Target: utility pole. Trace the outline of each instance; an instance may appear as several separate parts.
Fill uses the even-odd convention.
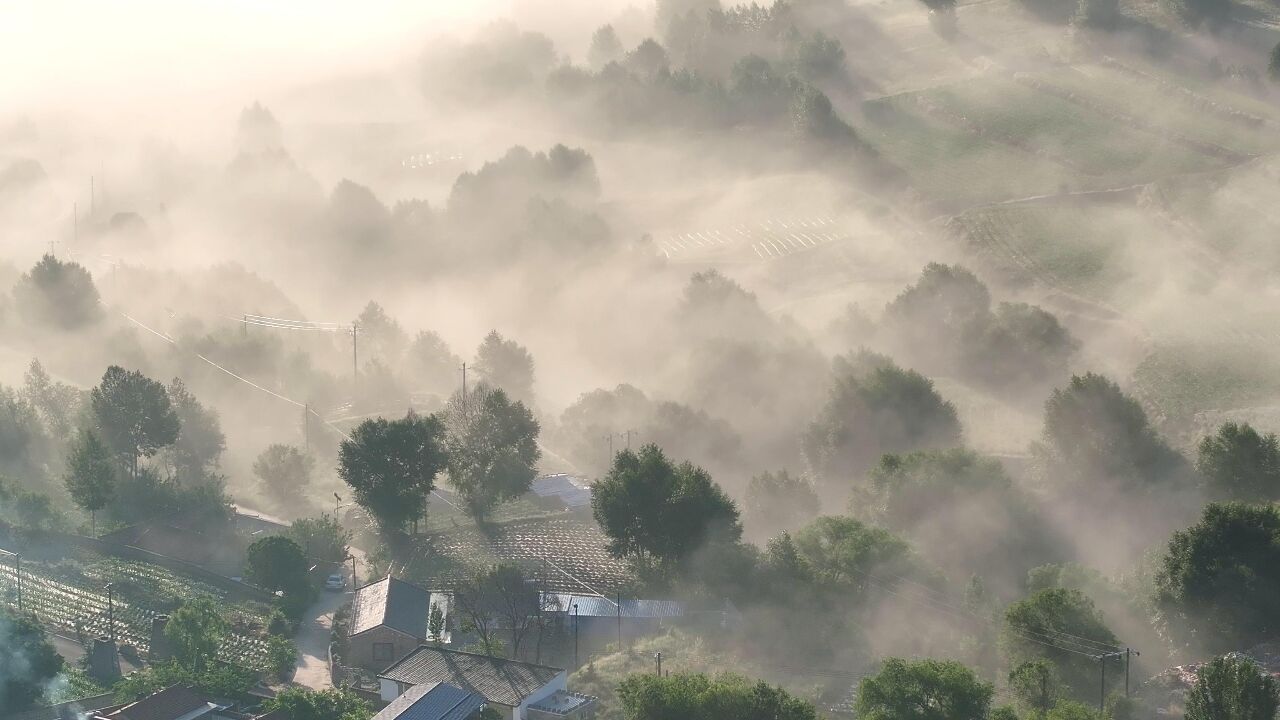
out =
[[[358,582],[356,572],[356,559],[354,555],[350,555],[348,556],[351,561],[352,591],[354,592],[358,585]]]
[[[341,499],[338,493],[334,492],[333,495],[335,499],[335,521],[337,520]]]
[[[615,434],[611,433],[604,437],[608,444],[609,456],[609,461],[611,465],[614,457],[614,447],[613,443]]]
[[[573,619],[574,647],[574,666],[575,672],[580,668],[579,655],[579,626],[578,622],[579,616],[579,610],[577,602],[573,603]]]
[[[358,340],[357,342],[358,327],[357,323],[353,321],[351,329],[353,358],[353,405],[355,400],[355,394],[358,389]]]
[[[1139,652],[1130,648],[1126,647],[1125,652],[1125,695],[1127,699],[1130,694],[1129,686],[1130,664],[1130,656],[1140,656]]]
[[[247,329],[249,324],[248,319],[248,315],[244,314],[242,318],[242,336],[247,337]]]
[[[639,435],[636,431],[631,429],[627,429],[624,433],[619,433],[620,436],[625,436],[626,442],[626,447],[629,451],[631,448],[631,441],[632,435]]]
[[[657,652],[655,656],[656,662],[656,671],[658,677],[662,677],[662,652]]]
[[[303,424],[304,446],[304,451],[309,453],[309,418],[310,412],[309,403],[304,404]]]
[[[1127,653],[1123,652],[1105,653],[1097,657],[1100,663],[1100,683],[1099,708],[1099,712],[1104,711],[1106,690],[1105,679],[1105,664],[1110,659],[1117,659],[1121,657],[1125,657]]]

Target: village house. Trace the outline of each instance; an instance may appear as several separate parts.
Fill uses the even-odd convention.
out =
[[[389,576],[383,579],[358,588],[353,598],[346,663],[376,671],[385,668],[411,652],[422,643],[430,640],[429,621],[433,603],[440,608],[442,615],[447,618],[450,604],[448,594],[435,593]],[[442,634],[441,642],[448,642],[447,632]]]
[[[477,720],[486,706],[484,698],[473,692],[443,683],[413,686],[394,700],[374,716],[371,720]]]
[[[445,649],[423,645],[379,674],[381,699],[390,703],[414,687],[443,683],[481,695],[489,707],[514,720],[534,720],[585,719],[593,716],[597,698],[569,692],[567,688],[567,671],[563,669]]]
[[[583,647],[601,647],[618,640],[619,634],[624,642],[660,633],[673,622],[685,616],[686,608],[681,602],[666,600],[609,598],[598,595],[581,595],[566,593],[543,593],[543,611],[551,615],[555,623],[569,633],[577,632]]]

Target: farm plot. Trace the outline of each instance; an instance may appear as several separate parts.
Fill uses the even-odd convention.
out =
[[[448,589],[469,573],[499,562],[511,562],[525,567],[528,573],[545,576],[549,586],[558,591],[584,591],[583,583],[601,592],[613,592],[630,583],[633,578],[627,564],[611,557],[606,550],[607,539],[594,523],[566,518],[539,518],[493,526],[487,535],[472,526],[460,527],[450,532],[436,533],[419,538],[415,555],[403,570],[409,577],[431,589]]]
[[[1280,150],[1280,136],[1260,123],[1246,121],[1243,115],[1233,116],[1225,112],[1208,112],[1194,102],[1189,93],[1175,92],[1105,65],[1081,65],[1037,74],[1032,79],[1070,94],[1086,105],[1105,107],[1116,113],[1127,115],[1158,130],[1168,132],[1195,142],[1213,145],[1241,155],[1256,155]]]
[[[24,562],[22,569],[22,606],[25,611],[34,612],[42,623],[70,634],[90,637],[114,633],[120,643],[132,645],[144,654],[149,648],[152,622],[157,615],[170,611],[175,604],[158,597],[154,599],[124,584],[113,596],[114,613],[108,613],[109,604],[104,582],[100,584],[89,572],[83,581],[67,581],[64,573],[52,572],[46,565]],[[107,582],[148,582],[147,578],[185,598],[209,595],[219,600],[216,594],[203,592],[200,585],[192,581],[185,591],[173,590],[187,580],[160,568],[122,561],[125,565],[142,566],[122,569],[119,574],[98,575],[97,579],[110,578]],[[241,631],[233,631],[224,640],[219,653],[220,659],[259,671],[266,668],[266,644],[263,639]],[[17,595],[16,573],[12,566],[0,566],[0,586],[6,606],[16,607]],[[245,608],[224,605],[223,609],[235,628],[242,628],[251,621]],[[138,578],[132,581],[114,578]]]
[[[1106,299],[1130,276],[1125,267],[1124,251],[1126,239],[1124,229],[1088,216],[1088,212],[1079,207],[1061,206],[1026,206],[985,208],[963,213],[952,220],[949,227],[979,253],[991,257],[996,264],[1017,279],[1084,295],[1096,299]]]
[[[918,108],[938,119],[978,134],[987,139],[1039,154],[1112,185],[1132,184],[1177,174],[1217,169],[1226,166],[1223,160],[1190,150],[1179,144],[1151,133],[1137,131],[1089,109],[1022,85],[1012,79],[988,78],[957,85],[931,89],[914,94]]]
[[[1241,268],[1268,272],[1280,264],[1280,254],[1274,240],[1280,232],[1280,220],[1273,209],[1280,206],[1280,163],[1273,161],[1259,161],[1224,173],[1171,179],[1156,184],[1165,208],[1194,229],[1201,242],[1235,261]]]
[[[944,207],[957,208],[982,203],[1056,192],[1064,185],[1079,188],[1087,185],[1085,177],[1061,164],[1022,150],[987,140],[976,134],[927,117],[917,107],[913,96],[895,96],[865,102],[863,108],[865,121],[858,124],[857,131],[886,160],[904,171],[924,197]]]
[[[749,257],[760,260],[775,259],[837,241],[845,237],[837,222],[828,216],[767,220],[763,223],[738,225],[731,228],[688,232],[671,235],[657,242],[659,250],[668,259],[696,256],[701,257],[748,248]]]

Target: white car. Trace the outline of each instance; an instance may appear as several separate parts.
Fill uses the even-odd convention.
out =
[[[340,591],[345,589],[346,585],[345,575],[339,573],[334,573],[329,575],[325,582],[325,589],[332,591]]]

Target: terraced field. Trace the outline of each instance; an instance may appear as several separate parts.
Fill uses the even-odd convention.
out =
[[[658,241],[658,250],[668,259],[734,255],[748,259],[769,260],[783,257],[835,242],[847,237],[836,220],[829,216],[769,220],[758,224],[743,224],[728,228],[677,233]]]
[[[25,611],[34,612],[41,622],[72,636],[79,634],[88,637],[111,634],[112,627],[120,643],[134,646],[141,653],[148,651],[151,623],[157,615],[172,611],[183,600],[203,596],[213,597],[219,603],[235,630],[224,639],[219,655],[223,660],[258,670],[266,669],[266,643],[262,638],[247,631],[250,626],[262,627],[266,608],[226,603],[223,595],[210,586],[155,566],[110,558],[87,563],[84,574],[73,578],[59,568],[39,563],[24,562],[22,568],[22,606]],[[8,564],[0,566],[0,591],[7,606],[16,608],[17,588],[15,568]],[[109,622],[107,582],[113,583],[114,623]]]
[[[420,537],[413,559],[403,568],[395,570],[431,589],[447,589],[468,573],[499,562],[511,562],[524,566],[529,573],[541,577],[545,575],[548,585],[559,592],[582,591],[588,586],[602,593],[614,592],[633,581],[633,577],[626,563],[612,558],[606,551],[606,538],[593,522],[560,517],[522,520],[493,526],[487,536],[473,526],[460,526],[452,531],[435,533]]]
[[[1010,273],[1013,279],[1028,283],[1036,283],[1105,301],[1129,275],[1125,256],[1127,235],[1125,227],[1113,223],[1088,221],[1088,211],[1072,206],[1024,206],[1020,207],[992,207],[967,212],[952,219],[948,227],[975,251],[988,258],[998,268]]]
[[[1063,187],[1080,187],[1087,184],[1084,176],[1061,164],[1033,153],[986,139],[976,133],[929,117],[916,106],[916,97],[910,95],[883,98],[863,103],[864,121],[857,130],[885,159],[905,172],[917,190],[927,199],[939,202],[943,207],[958,208],[1017,197],[1055,193]]]

